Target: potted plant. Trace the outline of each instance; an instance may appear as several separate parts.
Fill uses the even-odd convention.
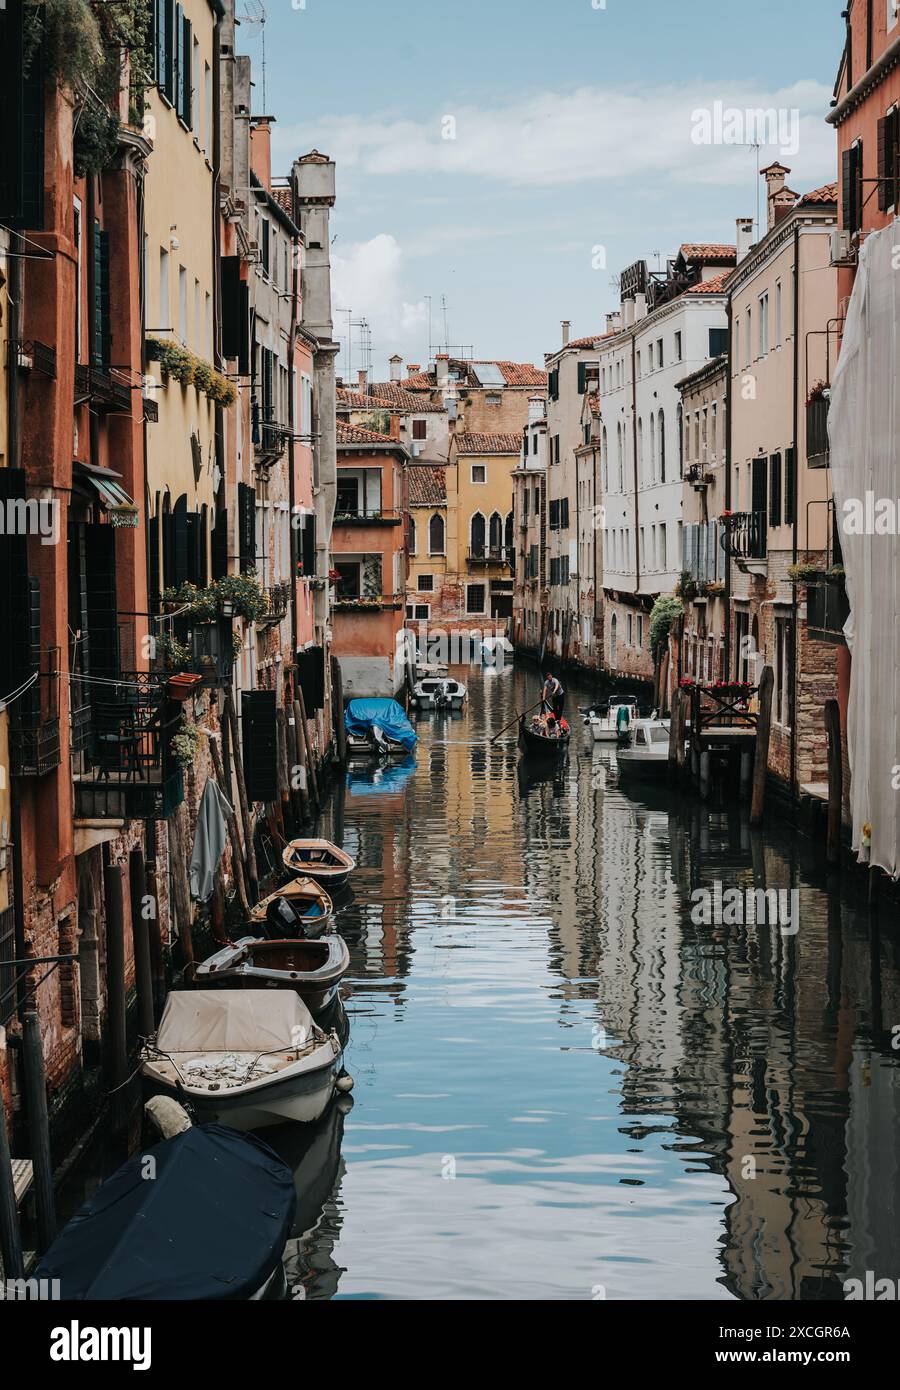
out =
[[[190,767],[194,764],[196,754],[202,738],[202,730],[194,723],[188,720],[185,714],[183,713],[176,732],[173,736],[171,742],[171,752],[174,762],[182,769]]]
[[[168,677],[166,688],[167,693],[171,699],[181,702],[186,701],[196,690],[203,678],[201,674],[182,672]]]

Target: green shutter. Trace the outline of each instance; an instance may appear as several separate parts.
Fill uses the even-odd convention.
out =
[[[93,241],[94,307],[92,361],[94,365],[108,365],[110,358],[110,342],[111,332],[109,278],[109,236],[95,219]]]

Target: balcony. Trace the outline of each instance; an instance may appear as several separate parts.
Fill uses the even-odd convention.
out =
[[[807,584],[807,627],[811,635],[836,644],[844,641],[844,626],[851,611],[843,579]]]
[[[205,686],[216,687],[230,684],[234,658],[232,621],[229,617],[200,622],[196,617],[185,616],[154,619],[151,626],[155,641],[151,661],[151,671],[164,681],[174,675],[184,673],[201,675]]]
[[[118,679],[106,685],[89,685],[89,705],[83,693],[78,706],[72,710],[72,755],[76,818],[80,820],[163,819],[184,799],[182,771],[172,763],[169,746],[181,718],[181,709],[167,700],[162,675],[145,672],[122,672]]]
[[[338,507],[334,516],[334,525],[363,526],[399,526],[402,522],[402,515],[399,511],[356,507],[349,509],[342,509],[339,498]]]
[[[25,340],[17,343],[9,342],[9,352],[16,352],[16,360],[18,368],[23,371],[36,370],[50,379],[56,379],[57,357],[55,349],[37,340]]]
[[[765,512],[759,512],[735,513],[728,519],[727,546],[727,553],[737,561],[758,561],[767,559],[767,518]]]
[[[59,649],[55,648],[46,654],[41,663],[42,668],[33,685],[9,706],[9,744],[10,770],[13,775],[23,777],[41,777],[60,765],[61,758],[59,716]]]
[[[89,400],[92,406],[101,411],[112,413],[132,413],[132,384],[123,373],[97,365],[90,366],[78,363],[75,368],[75,397],[81,400]]]
[[[286,617],[289,607],[291,592],[291,586],[287,583],[282,583],[267,589],[268,609],[265,615],[260,621],[262,625],[277,625]]]
[[[288,426],[276,420],[271,408],[254,406],[253,431],[253,440],[257,462],[266,468],[284,454],[291,433]]]
[[[481,545],[468,548],[467,559],[470,566],[475,567],[496,565],[510,567],[513,555],[513,548],[505,545]]]
[[[808,401],[806,410],[807,463],[810,468],[827,468],[830,463],[830,447],[828,431],[829,397],[820,396]]]

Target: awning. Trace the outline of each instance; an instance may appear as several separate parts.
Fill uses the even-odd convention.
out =
[[[138,507],[116,480],[122,477],[110,469],[77,460],[73,463],[74,481],[80,482],[85,490],[95,495],[103,509],[107,512],[110,522],[113,526],[137,528],[138,524]]]

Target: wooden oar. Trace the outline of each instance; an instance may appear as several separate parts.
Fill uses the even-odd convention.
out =
[[[519,723],[521,717],[517,712],[514,720],[509,723],[500,730],[489,742],[492,743],[498,739],[514,724]],[[531,712],[543,703],[543,696],[531,707],[525,711],[525,715]]]

